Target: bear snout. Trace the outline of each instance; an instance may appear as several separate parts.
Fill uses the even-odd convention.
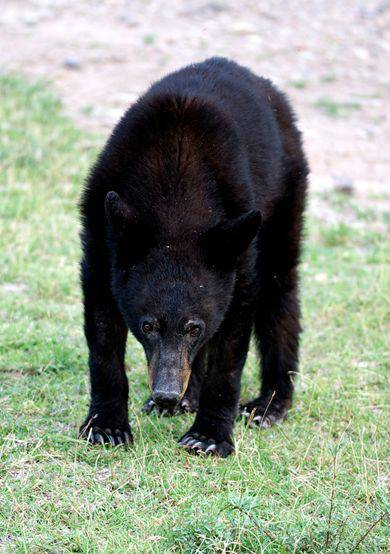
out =
[[[172,408],[176,406],[179,402],[182,396],[180,392],[172,390],[164,390],[158,389],[153,391],[152,395],[152,399],[159,407],[164,408]]]

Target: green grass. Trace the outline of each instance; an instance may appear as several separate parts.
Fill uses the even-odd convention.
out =
[[[325,98],[321,98],[314,103],[314,106],[319,109],[325,114],[330,117],[337,118],[341,118],[346,117],[350,115],[352,111],[360,110],[362,107],[359,102],[341,102],[333,100],[334,99],[323,97]]]
[[[77,428],[86,413],[88,401],[87,354],[83,338],[78,271],[79,256],[77,202],[83,179],[103,140],[80,131],[62,114],[60,104],[44,84],[28,84],[16,76],[0,76],[0,252],[0,374],[0,552],[212,552],[335,552],[350,552],[376,520],[389,510],[389,354],[388,349],[389,245],[384,235],[369,227],[356,230],[343,225],[327,228],[309,215],[302,272],[304,327],[301,370],[294,407],[284,426],[259,433],[238,423],[235,432],[237,454],[225,460],[192,457],[177,448],[175,440],[189,427],[191,416],[163,419],[141,415],[140,408],[147,395],[145,361],[140,347],[131,338],[128,349],[128,373],[131,389],[130,415],[136,442],[131,450],[90,447],[77,439]],[[388,517],[383,517],[356,549],[361,552],[384,552],[389,550]],[[244,379],[243,396],[248,399],[258,391],[255,356],[250,353]]]
[[[320,78],[320,82],[323,83],[334,83],[337,79],[336,75],[333,73],[326,73]]]
[[[145,45],[151,45],[155,43],[155,41],[156,37],[152,34],[148,34],[144,36],[143,39]]]
[[[306,81],[302,79],[299,79],[295,80],[290,80],[288,84],[293,87],[300,90],[306,89],[308,85],[307,81]]]

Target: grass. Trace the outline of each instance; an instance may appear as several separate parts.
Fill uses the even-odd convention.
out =
[[[363,106],[358,102],[342,102],[334,100],[333,99],[324,97],[325,98],[321,98],[314,103],[314,106],[322,111],[326,115],[330,117],[337,118],[342,118],[346,117],[350,115],[352,111],[360,110]]]
[[[337,79],[336,75],[333,73],[326,73],[320,78],[320,82],[323,83],[334,83]]]
[[[302,79],[299,79],[290,81],[289,82],[288,84],[296,89],[301,90],[305,89],[308,85],[307,81],[306,81]]]
[[[328,227],[308,215],[306,247],[302,266],[304,327],[301,368],[295,404],[285,425],[261,433],[238,424],[235,431],[237,454],[225,460],[191,457],[176,447],[176,439],[189,427],[191,416],[163,419],[141,415],[140,407],[147,394],[145,363],[141,348],[131,338],[128,349],[128,373],[131,389],[130,415],[136,442],[131,450],[90,447],[76,438],[78,426],[86,412],[88,400],[87,353],[83,338],[78,272],[79,255],[77,201],[84,176],[103,139],[80,131],[62,114],[60,104],[44,84],[28,84],[17,76],[0,76],[0,161],[1,167],[0,214],[0,372],[0,550],[6,552],[188,552],[352,552],[388,552],[389,471],[389,354],[388,350],[389,246],[384,234],[370,228]],[[244,379],[242,397],[249,398],[257,392],[255,356],[250,354]]]
[[[155,43],[155,41],[156,37],[152,34],[148,34],[144,36],[143,39],[145,45],[151,45]]]

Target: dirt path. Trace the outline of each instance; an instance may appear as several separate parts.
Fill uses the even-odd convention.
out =
[[[109,130],[130,103],[155,79],[175,68],[214,55],[224,55],[248,66],[258,73],[269,77],[290,95],[297,112],[309,155],[315,187],[351,186],[357,194],[376,193],[383,194],[389,190],[390,160],[389,88],[390,26],[390,2],[370,0],[321,1],[303,2],[299,0],[278,1],[222,0],[120,0],[82,0],[75,2],[60,0],[2,0],[0,16],[0,65],[4,70],[14,69],[51,80],[70,114],[79,124],[89,128]]]

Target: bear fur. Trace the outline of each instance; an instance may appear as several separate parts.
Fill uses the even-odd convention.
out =
[[[146,402],[145,410],[169,413],[196,411],[194,423],[178,443],[192,452],[204,452],[224,457],[234,451],[233,426],[240,409],[252,426],[267,427],[284,419],[291,404],[297,370],[300,326],[298,267],[300,251],[308,169],[294,115],[285,95],[278,91],[271,82],[224,58],[213,58],[172,73],[153,85],[125,114],[118,123],[89,175],[81,200],[83,261],[81,267],[86,339],[88,344],[92,402],[80,433],[92,443],[126,444],[132,441],[127,405],[129,392],[124,363],[128,329],[145,348],[152,397]],[[239,406],[241,375],[253,330],[261,359],[261,389],[258,397],[243,406]]]

